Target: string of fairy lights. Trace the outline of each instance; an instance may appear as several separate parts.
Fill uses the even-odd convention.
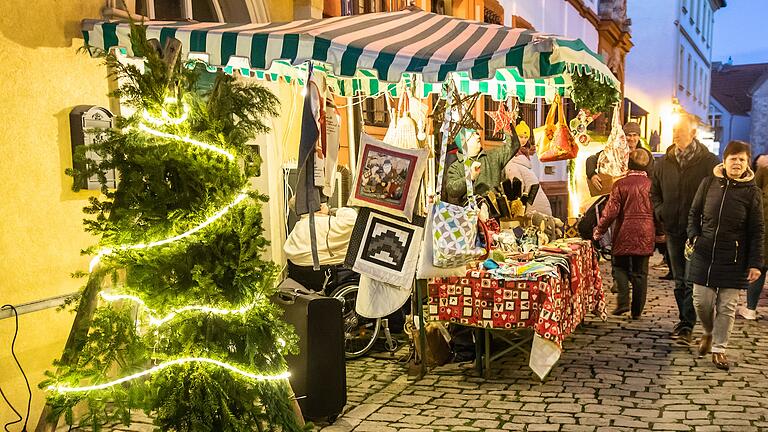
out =
[[[82,386],[50,385],[47,390],[60,393],[77,393],[102,390],[139,378],[154,374],[166,368],[187,363],[199,363],[215,365],[255,381],[268,381],[283,380],[290,377],[289,371],[269,375],[253,373],[219,360],[202,357],[184,357],[163,362],[145,370],[101,384]],[[184,136],[161,131],[151,126],[160,127],[169,125],[178,126],[188,119],[190,108],[185,102],[182,106],[182,114],[177,117],[171,116],[164,107],[161,111],[161,117],[152,116],[146,109],[142,113],[142,122],[133,129],[158,137],[188,144],[224,156],[230,161],[235,161],[235,155],[223,148]],[[89,272],[93,272],[103,258],[120,251],[148,249],[169,244],[191,236],[215,222],[248,197],[248,193],[244,189],[233,200],[198,225],[180,234],[156,241],[101,249],[89,263]],[[105,301],[127,300],[137,303],[149,313],[149,326],[158,327],[172,320],[181,313],[197,312],[221,315],[243,314],[256,307],[261,298],[239,308],[233,309],[218,308],[204,305],[190,305],[174,309],[163,316],[157,316],[155,311],[148,308],[143,300],[133,295],[103,292],[98,293]],[[178,103],[177,98],[166,98],[164,103]],[[280,346],[285,347],[286,341],[279,337],[277,341]]]

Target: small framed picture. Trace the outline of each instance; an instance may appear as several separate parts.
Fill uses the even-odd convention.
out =
[[[386,144],[373,138],[366,134],[362,134],[358,163],[358,171],[348,205],[372,208],[411,219],[421,179],[425,170],[428,153],[428,149],[403,149]]]

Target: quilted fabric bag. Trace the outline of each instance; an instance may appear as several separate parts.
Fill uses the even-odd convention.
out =
[[[432,222],[433,250],[433,264],[437,267],[447,268],[459,266],[480,258],[487,252],[484,248],[476,246],[478,231],[478,222],[479,210],[474,193],[470,173],[471,159],[465,155],[463,163],[467,188],[468,205],[465,207],[441,201],[440,196],[447,151],[447,142],[449,138],[447,131],[450,123],[451,110],[446,108],[446,115],[443,125],[440,159],[438,166],[437,185],[436,189],[437,193],[435,203],[432,207],[432,212],[429,216]],[[449,95],[448,106],[452,103]]]

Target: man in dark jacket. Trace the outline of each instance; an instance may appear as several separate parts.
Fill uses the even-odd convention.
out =
[[[719,162],[718,158],[695,139],[695,119],[684,113],[675,127],[673,134],[673,145],[668,148],[666,154],[656,162],[652,180],[651,197],[653,203],[656,220],[662,223],[665,231],[671,268],[675,282],[674,292],[679,314],[679,321],[673,329],[672,338],[678,338],[680,343],[689,345],[692,341],[692,330],[697,318],[692,297],[692,283],[686,280],[686,262],[684,251],[687,235],[688,216],[693,199],[702,180],[710,175],[713,169]]]

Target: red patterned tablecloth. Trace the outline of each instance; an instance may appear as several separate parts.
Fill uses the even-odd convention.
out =
[[[590,312],[605,320],[605,302],[597,256],[590,243],[585,241],[570,243],[571,252],[566,254],[570,263],[570,281],[561,270],[561,277],[544,276],[537,279],[521,279],[509,280],[499,279],[484,271],[468,271],[465,277],[435,278],[428,283],[430,319],[454,322],[465,325],[497,329],[512,329],[520,327],[531,327],[537,335],[562,347],[562,342]]]

